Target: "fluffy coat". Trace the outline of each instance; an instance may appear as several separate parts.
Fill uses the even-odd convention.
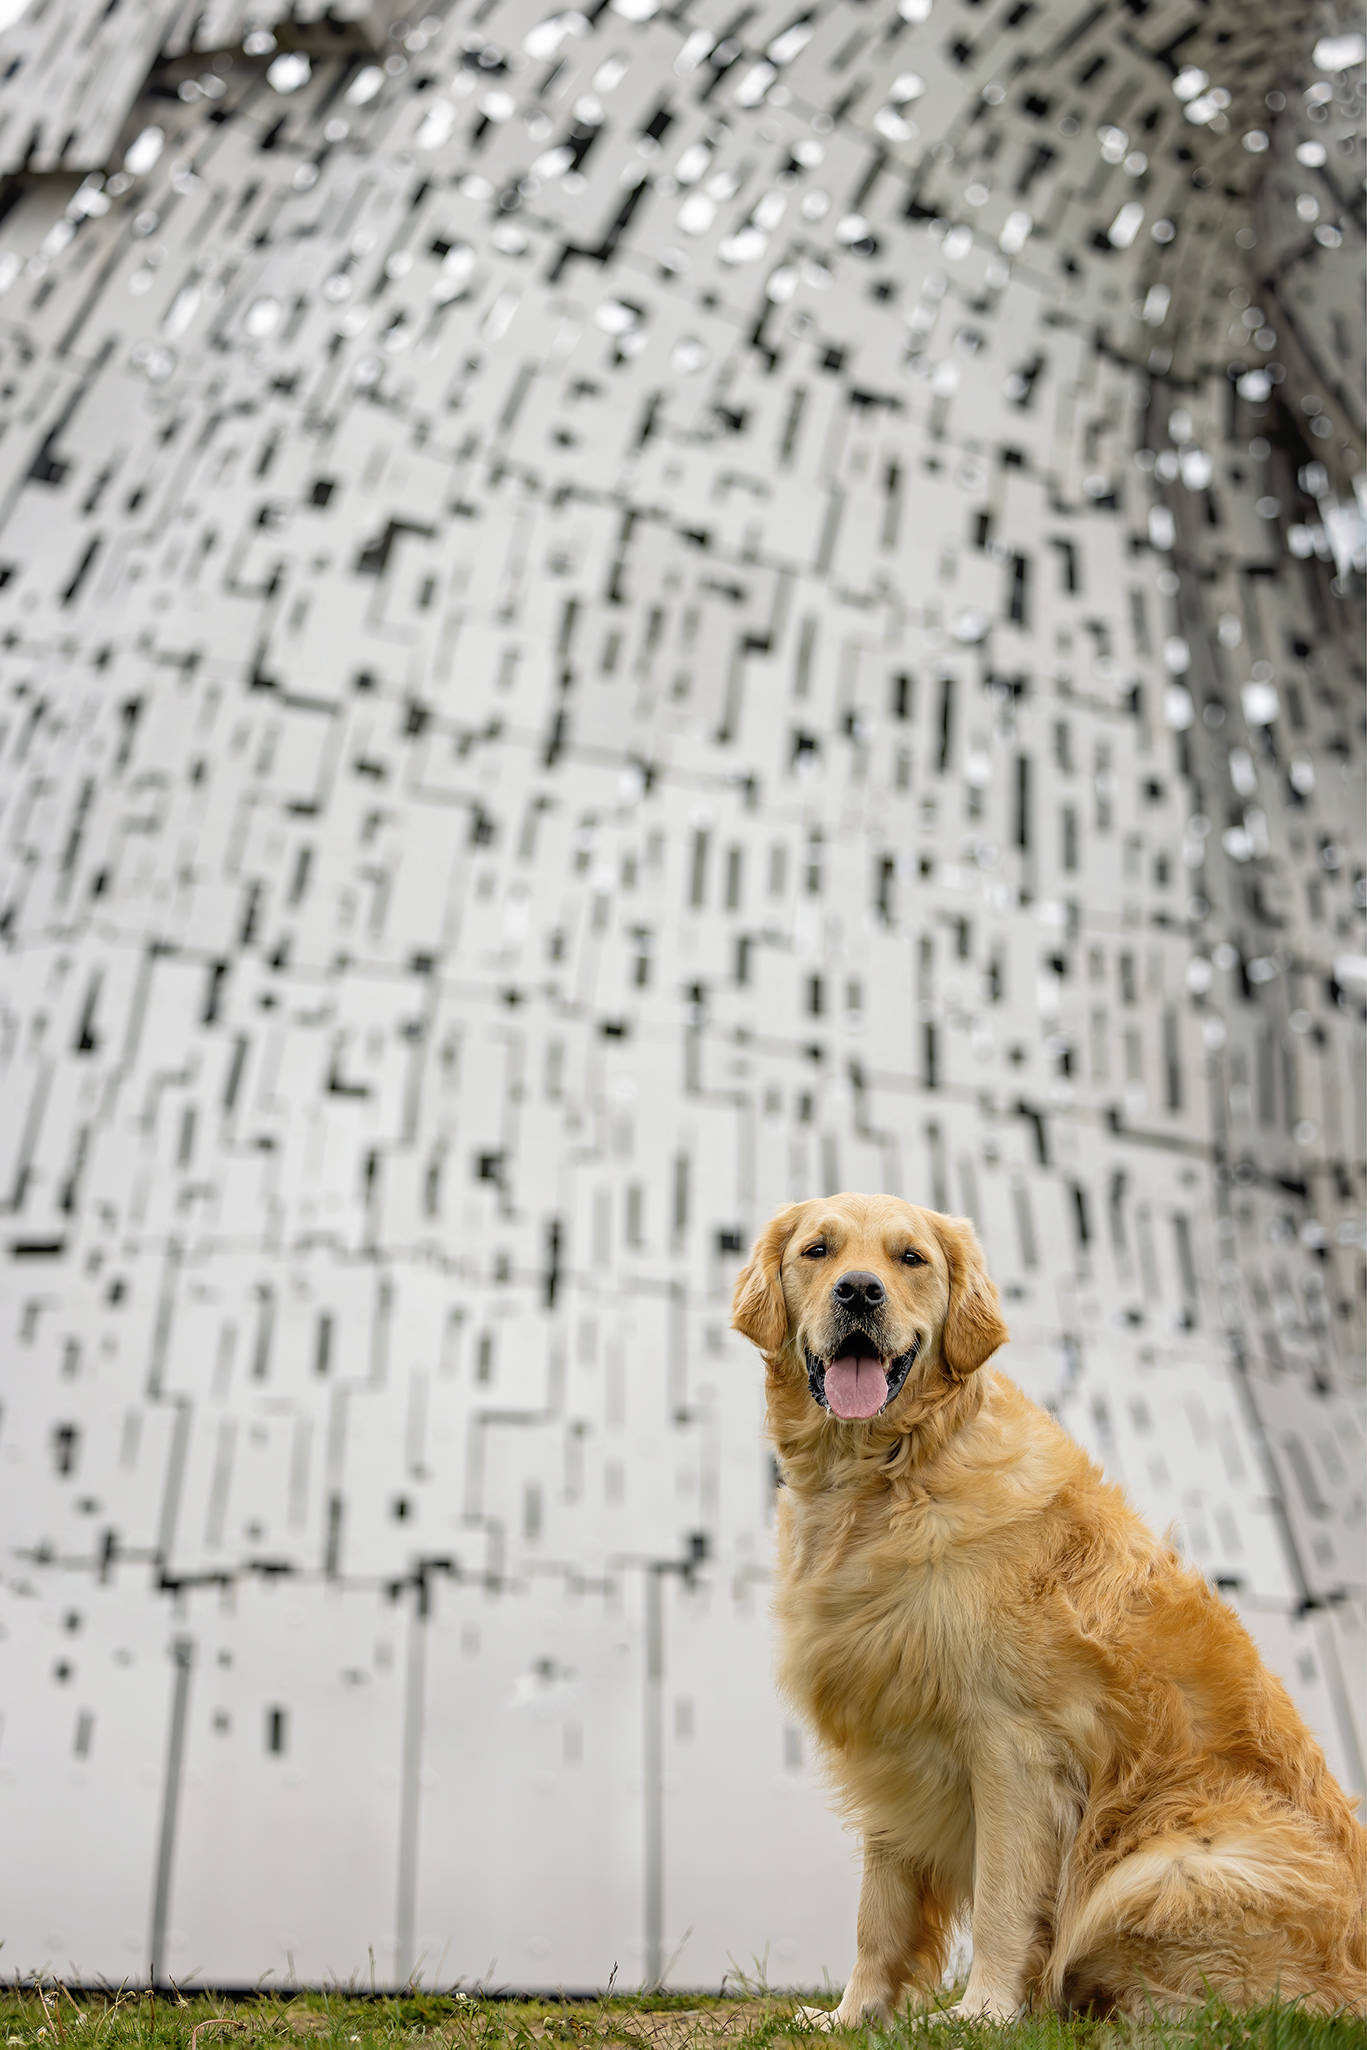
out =
[[[1267,1672],[1241,1623],[1207,1583],[1154,1534],[1078,1445],[986,1361],[1008,1335],[971,1225],[885,1197],[847,1194],[784,1209],[762,1233],[736,1286],[732,1321],[766,1356],[768,1425],[780,1462],[777,1598],[781,1688],[814,1732],[865,1850],[856,1965],[833,2023],[887,2016],[910,1995],[928,1997],[942,1980],[952,1924],[971,1910],[973,1966],[960,2011],[1002,2019],[1027,2007],[1170,2015],[1215,1993],[1242,2009],[1279,1995],[1320,2011],[1365,2005],[1367,1836],[1282,1685]],[[852,1313],[885,1362],[916,1347],[914,1366],[879,1415],[849,1422],[826,1410],[818,1369],[848,1348]],[[835,1282],[856,1283],[855,1313],[835,1299]]]

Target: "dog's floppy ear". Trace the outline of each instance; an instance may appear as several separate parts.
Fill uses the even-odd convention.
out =
[[[754,1243],[749,1263],[738,1276],[733,1297],[732,1326],[767,1354],[778,1352],[787,1337],[787,1310],[780,1277],[780,1263],[803,1206],[795,1203],[778,1212]]]
[[[1009,1338],[1009,1332],[1001,1316],[996,1288],[986,1272],[982,1250],[971,1220],[936,1215],[933,1221],[950,1266],[950,1298],[942,1334],[942,1360],[952,1379],[966,1380]]]

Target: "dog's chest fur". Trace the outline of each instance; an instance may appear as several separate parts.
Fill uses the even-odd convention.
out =
[[[915,1749],[940,1739],[961,1756],[971,1747],[973,1727],[1000,1708],[1016,1706],[1013,1667],[1029,1593],[1020,1569],[1036,1550],[1025,1531],[1046,1515],[1055,1484],[1043,1472],[1027,1427],[1033,1414],[1015,1388],[993,1383],[979,1411],[910,1484],[832,1489],[795,1469],[779,1501],[776,1609],[781,1631],[780,1678],[785,1690],[828,1748],[838,1750],[855,1740]]]
[[[980,1648],[963,1628],[965,1619],[981,1615],[983,1600],[979,1564],[946,1540],[933,1512],[888,1523],[875,1507],[836,1522],[825,1508],[813,1515],[796,1490],[780,1506],[777,1612],[782,1630],[780,1677],[785,1689],[828,1746],[843,1747],[855,1730],[883,1741],[902,1741],[941,1726],[948,1732],[962,1719],[964,1698],[981,1693]]]

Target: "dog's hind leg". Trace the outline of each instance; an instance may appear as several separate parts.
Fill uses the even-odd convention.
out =
[[[930,1992],[944,1973],[951,1919],[923,1868],[896,1857],[874,1837],[866,1840],[857,1926],[857,1959],[843,1998],[835,2013],[814,2009],[799,2010],[805,2019],[822,2027],[857,2027],[866,2017],[884,2021],[891,2016],[903,1991],[910,1983]]]

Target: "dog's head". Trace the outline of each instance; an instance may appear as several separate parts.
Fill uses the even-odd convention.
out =
[[[844,1194],[787,1207],[760,1234],[735,1289],[732,1323],[781,1371],[785,1359],[806,1375],[812,1399],[833,1415],[849,1421],[870,1420],[888,1410],[914,1374],[918,1385],[936,1365],[951,1382],[965,1382],[1008,1337],[973,1225],[887,1196]]]

